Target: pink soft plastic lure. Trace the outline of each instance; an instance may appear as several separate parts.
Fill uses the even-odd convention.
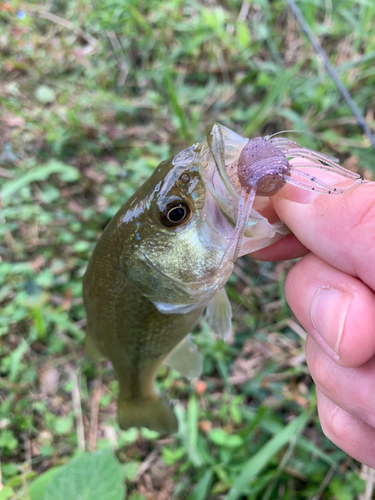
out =
[[[230,254],[235,261],[241,246],[243,233],[252,208],[255,196],[262,196],[269,197],[275,195],[287,183],[291,184],[300,188],[330,195],[335,194],[342,194],[352,189],[360,183],[368,183],[357,174],[342,167],[326,155],[301,147],[297,142],[284,138],[268,136],[253,138],[244,146],[236,163],[236,170],[231,173],[229,168],[228,176],[233,181],[237,177],[237,184],[240,188],[240,195],[236,228],[234,237],[226,252],[225,260]],[[351,182],[343,187],[329,185],[319,178],[319,173],[313,175],[305,171],[307,167],[340,175],[343,179]],[[293,165],[289,162],[293,159]]]

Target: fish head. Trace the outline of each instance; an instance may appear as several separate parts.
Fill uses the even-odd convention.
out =
[[[224,285],[232,272],[234,263],[224,258],[226,249],[232,240],[238,211],[238,193],[232,184],[226,170],[227,161],[235,161],[247,140],[219,124],[214,124],[209,132],[205,141],[192,145],[172,158],[161,163],[153,174],[116,216],[118,230],[122,232],[127,243],[123,258],[123,266],[128,276],[144,294],[163,312],[187,312],[208,302]],[[273,242],[277,233],[276,228],[257,212],[252,211],[245,232],[243,253],[256,250]]]

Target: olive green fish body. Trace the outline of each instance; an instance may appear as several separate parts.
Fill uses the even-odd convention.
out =
[[[88,319],[86,344],[89,352],[99,352],[111,360],[119,383],[118,412],[120,427],[143,426],[162,432],[173,432],[177,430],[177,421],[171,408],[155,386],[155,378],[161,363],[166,362],[188,376],[198,375],[201,363],[196,349],[187,336],[206,307],[209,325],[224,338],[230,332],[230,306],[223,287],[232,272],[233,262],[223,260],[236,220],[237,203],[218,173],[218,162],[225,162],[231,155],[235,157],[242,148],[245,140],[224,127],[215,124],[207,141],[192,146],[169,160],[162,162],[148,180],[118,212],[107,226],[92,255],[83,281],[84,301]],[[254,211],[245,233],[243,253],[265,246],[283,235]]]

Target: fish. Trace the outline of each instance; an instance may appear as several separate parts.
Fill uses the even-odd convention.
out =
[[[269,221],[262,211],[270,197],[288,181],[308,190],[314,188],[329,193],[324,184],[305,171],[306,163],[311,167],[340,173],[352,188],[360,182],[359,176],[342,168],[327,156],[310,151],[287,139],[271,136],[249,140],[216,122],[210,128],[205,139],[192,145],[160,164],[146,181],[122,207],[107,225],[93,252],[83,279],[83,295],[87,316],[86,351],[92,359],[106,358],[111,361],[119,386],[117,415],[120,428],[145,427],[163,434],[170,434],[178,431],[178,423],[173,409],[166,396],[157,389],[156,374],[163,362],[190,379],[201,375],[202,360],[190,333],[205,310],[209,328],[222,339],[227,339],[231,330],[231,306],[224,288],[237,258],[270,245],[287,235],[290,230],[279,220]],[[257,181],[248,173],[252,166],[257,173]],[[293,167],[289,160],[294,158],[298,162]],[[264,176],[257,171],[264,165]]]

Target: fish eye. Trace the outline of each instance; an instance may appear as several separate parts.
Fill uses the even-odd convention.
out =
[[[161,218],[162,223],[167,226],[171,227],[180,225],[188,220],[190,216],[191,212],[190,208],[187,203],[183,202],[173,202],[167,206],[166,210],[162,213]]]

